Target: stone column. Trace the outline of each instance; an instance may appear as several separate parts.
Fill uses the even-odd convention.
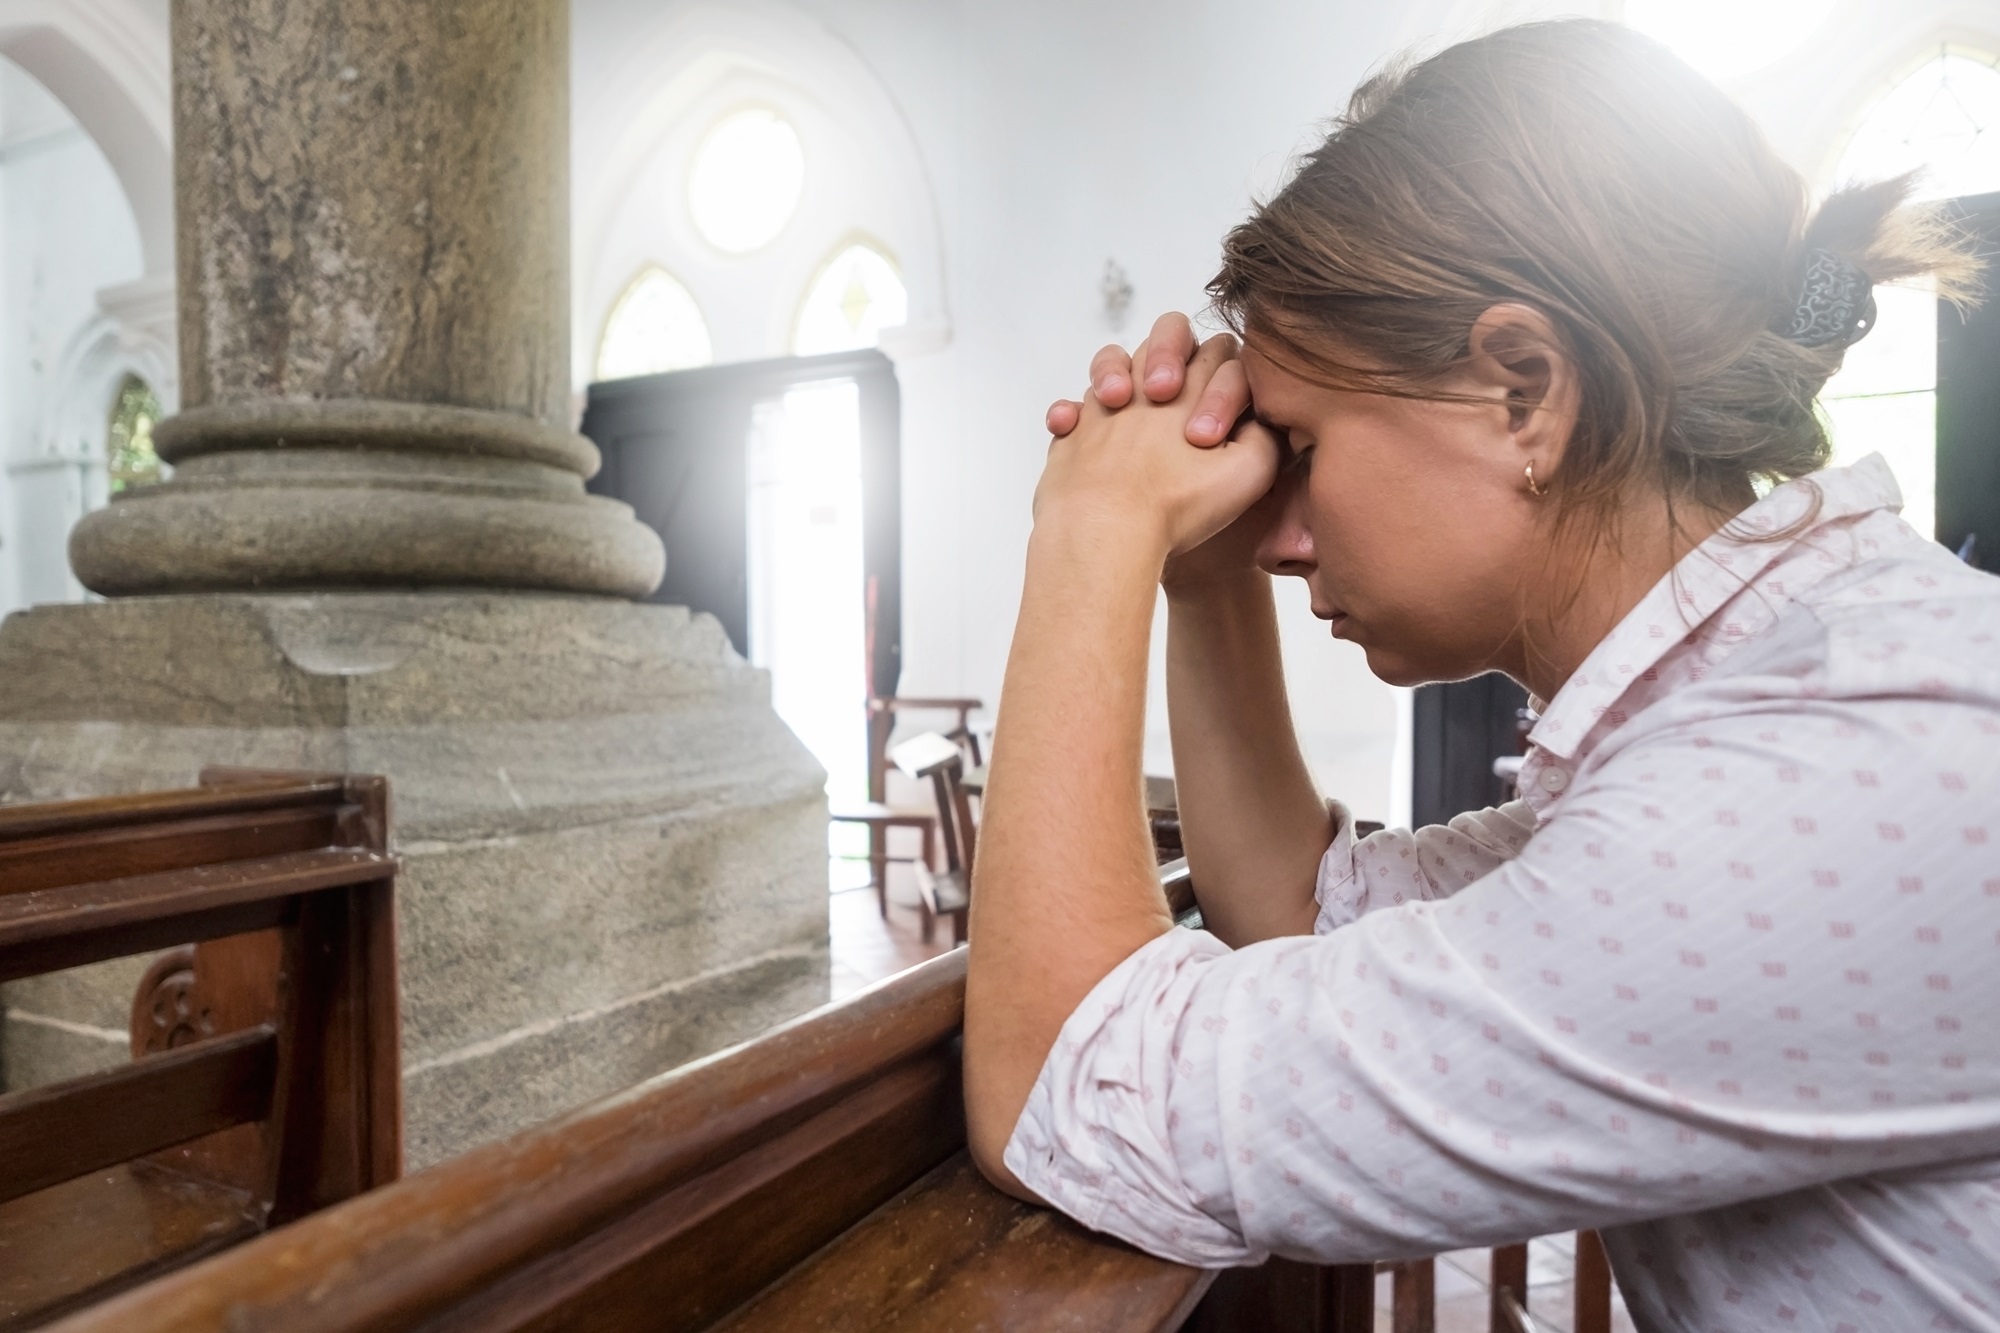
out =
[[[567,5],[540,0],[456,0],[450,4],[192,0],[174,8],[175,132],[182,409],[155,437],[175,477],[88,517],[72,534],[72,565],[87,588],[108,595],[283,587],[488,586],[643,596],[660,581],[662,545],[624,506],[583,492],[598,453],[569,427]]]
[[[155,433],[173,479],[124,495],[74,529],[71,558],[81,580],[110,601],[34,608],[0,623],[0,800],[185,786],[208,763],[388,774],[403,865],[399,904],[409,1156],[414,1168],[736,1040],[825,999],[827,978],[824,774],[771,711],[767,678],[736,656],[712,618],[627,600],[657,585],[662,545],[624,506],[584,493],[597,452],[568,428],[565,0],[177,0],[174,11],[182,408]],[[141,960],[6,987],[0,1058],[11,1087],[114,1063]]]

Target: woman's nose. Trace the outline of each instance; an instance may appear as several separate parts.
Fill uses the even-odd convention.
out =
[[[1303,477],[1287,476],[1280,479],[1281,502],[1275,521],[1257,546],[1256,561],[1261,569],[1274,576],[1309,577],[1316,569],[1316,556],[1311,532],[1306,523],[1306,488]]]

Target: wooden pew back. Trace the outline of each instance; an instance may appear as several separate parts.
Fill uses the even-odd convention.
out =
[[[9,1261],[0,1282],[0,1329],[27,1327],[264,1229],[395,1179],[402,1163],[393,905],[394,860],[388,855],[388,791],[383,779],[211,770],[197,789],[0,807],[0,981],[176,946],[150,970],[133,1004],[133,1062],[103,1072],[0,1096],[0,1249]]]

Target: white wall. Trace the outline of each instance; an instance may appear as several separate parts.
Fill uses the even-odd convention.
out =
[[[0,611],[27,604],[81,597],[65,559],[67,531],[89,504],[102,503],[105,434],[114,383],[109,370],[79,377],[79,343],[100,316],[99,290],[139,278],[142,269],[138,233],[124,194],[104,155],[61,104],[15,65],[0,59],[0,465]]]

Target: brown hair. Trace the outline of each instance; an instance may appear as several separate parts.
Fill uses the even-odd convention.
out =
[[[1942,296],[1965,297],[1977,275],[1968,242],[1930,211],[1907,206],[1908,177],[1837,191],[1808,221],[1806,184],[1771,148],[1746,113],[1657,42],[1615,23],[1575,18],[1507,28],[1369,79],[1289,183],[1226,238],[1224,265],[1208,289],[1223,316],[1319,382],[1413,397],[1447,397],[1437,386],[1464,359],[1471,325],[1493,303],[1522,302],[1554,322],[1582,381],[1581,413],[1555,482],[1565,516],[1607,516],[1634,483],[1660,487],[1666,496],[1733,512],[1750,501],[1755,483],[1793,478],[1824,466],[1830,450],[1812,401],[1842,359],[1842,343],[1806,348],[1778,335],[1796,304],[1806,251],[1821,247],[1849,260],[1878,282],[1934,273]],[[1340,361],[1354,355],[1387,369],[1361,369]]]

